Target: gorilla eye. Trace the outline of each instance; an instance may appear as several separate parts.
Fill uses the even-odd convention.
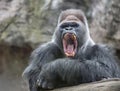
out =
[[[59,27],[64,28],[69,27],[69,24],[68,23],[64,23]]]
[[[70,26],[73,27],[79,27],[79,24],[75,22],[71,22]]]
[[[63,28],[70,27],[75,27],[73,28],[78,27],[79,27],[79,24],[75,22],[67,22],[65,23],[64,23],[59,27]]]

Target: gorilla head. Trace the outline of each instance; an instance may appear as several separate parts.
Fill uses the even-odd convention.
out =
[[[90,37],[89,32],[89,31],[86,18],[84,14],[81,10],[77,10],[69,9],[70,10],[63,11],[60,15],[58,20],[58,24],[55,32],[54,35],[53,39],[60,48],[63,53],[64,51],[65,56],[70,57],[74,57],[78,50],[84,47],[86,50],[87,45],[90,44],[88,45],[93,45],[94,43]]]

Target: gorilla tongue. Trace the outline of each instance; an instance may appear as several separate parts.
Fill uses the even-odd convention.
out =
[[[73,57],[75,54],[74,49],[74,45],[72,45],[68,44],[65,50],[65,52],[66,56],[71,57],[69,56]]]
[[[72,53],[74,50],[74,45],[72,45],[68,44],[67,47],[66,51],[68,54],[72,54]]]

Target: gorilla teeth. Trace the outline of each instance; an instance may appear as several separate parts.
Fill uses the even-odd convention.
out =
[[[67,41],[67,44],[71,44],[69,45],[74,44],[74,40],[72,40],[71,38],[65,41]]]
[[[72,54],[66,53],[64,54],[68,57],[74,57],[75,53],[74,51]]]

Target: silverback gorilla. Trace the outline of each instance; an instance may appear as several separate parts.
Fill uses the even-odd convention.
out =
[[[54,33],[51,41],[42,45],[35,50],[33,52],[30,59],[31,60],[29,65],[25,70],[23,73],[23,76],[26,77],[29,84],[29,87],[30,91],[39,91],[42,89],[52,89],[58,87],[76,85],[78,84],[91,82],[100,80],[106,78],[119,78],[120,76],[120,70],[113,55],[112,54],[108,49],[108,48],[104,46],[99,44],[95,44],[93,40],[91,38],[89,32],[89,30],[86,18],[84,14],[81,10],[75,9],[70,9],[63,11],[60,15],[58,20],[58,24]]]

